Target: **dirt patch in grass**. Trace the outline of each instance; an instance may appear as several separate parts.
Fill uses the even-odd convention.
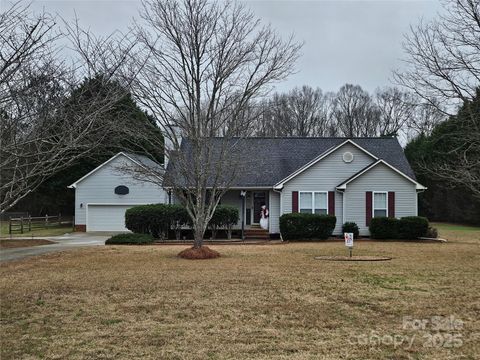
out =
[[[178,255],[181,258],[193,260],[212,259],[220,257],[220,253],[214,250],[213,250],[206,246],[202,246],[199,248],[191,247],[180,252]]]
[[[28,247],[44,245],[54,244],[55,242],[47,240],[39,239],[26,239],[12,240],[8,240],[0,239],[0,248],[6,249],[13,248],[17,248]]]
[[[480,305],[479,301],[480,243],[449,242],[445,244],[433,244],[394,242],[357,242],[355,255],[394,256],[394,262],[330,262],[313,260],[315,256],[335,256],[348,254],[343,243],[291,243],[284,246],[212,246],[223,255],[214,261],[186,261],[178,258],[179,246],[105,247],[80,249],[7,263],[0,265],[1,359],[253,359],[476,359],[480,351]],[[434,316],[452,316],[463,321],[462,328],[436,332],[429,323],[424,330],[404,325],[405,319],[431,320]],[[448,336],[460,335],[461,344],[454,348]],[[429,336],[439,334],[436,345],[429,342]],[[406,341],[395,345],[390,341],[392,336]]]

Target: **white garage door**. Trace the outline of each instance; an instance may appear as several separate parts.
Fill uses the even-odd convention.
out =
[[[88,205],[87,216],[87,231],[129,231],[125,227],[125,211],[134,205]]]

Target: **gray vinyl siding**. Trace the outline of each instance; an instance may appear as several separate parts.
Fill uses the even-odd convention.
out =
[[[241,222],[242,216],[241,212],[242,206],[242,200],[240,197],[240,190],[229,190],[222,196],[221,203],[223,205],[228,205],[233,206],[239,209],[239,220],[235,226],[233,227],[237,229],[241,227]]]
[[[382,163],[375,167],[364,174],[347,185],[345,193],[346,198],[345,221],[355,221],[359,227],[361,235],[369,235],[368,227],[366,225],[366,191],[391,191],[395,192],[395,216],[398,218],[406,216],[413,216],[417,215],[417,198],[416,185]]]
[[[151,183],[134,180],[130,175],[119,172],[118,167],[124,164],[132,164],[131,160],[122,155],[116,158],[77,184],[75,191],[75,223],[78,225],[86,225],[86,212],[87,204],[107,204],[132,205],[158,203],[164,203],[168,201],[167,195],[163,188],[157,185]],[[125,195],[118,195],[114,193],[114,188],[120,185],[126,185],[129,189],[129,194]],[[83,204],[82,208],[79,204]]]
[[[287,182],[282,190],[282,213],[292,213],[292,191],[334,191],[339,184],[372,163],[375,159],[360,149],[350,144],[346,144],[336,150],[302,173]],[[342,214],[342,193],[335,192],[335,214],[337,218],[336,226],[334,230],[334,234],[341,234],[341,227],[343,223]],[[342,158],[343,154],[347,151],[351,152],[354,156],[354,160],[350,163],[345,163]]]
[[[279,227],[280,205],[280,194],[271,190],[269,192],[269,232],[274,234],[278,234],[280,231]]]

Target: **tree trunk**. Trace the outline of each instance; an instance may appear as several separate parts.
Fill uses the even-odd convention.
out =
[[[203,244],[203,239],[205,231],[205,227],[199,220],[195,221],[193,225],[194,235],[194,248],[200,248]]]

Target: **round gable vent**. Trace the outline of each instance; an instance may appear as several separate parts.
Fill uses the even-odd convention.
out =
[[[118,195],[125,195],[129,193],[129,188],[127,186],[121,185],[119,186],[118,186],[114,189],[114,193]]]
[[[343,160],[345,163],[349,163],[353,161],[354,157],[352,153],[350,152],[345,152],[343,155]]]

